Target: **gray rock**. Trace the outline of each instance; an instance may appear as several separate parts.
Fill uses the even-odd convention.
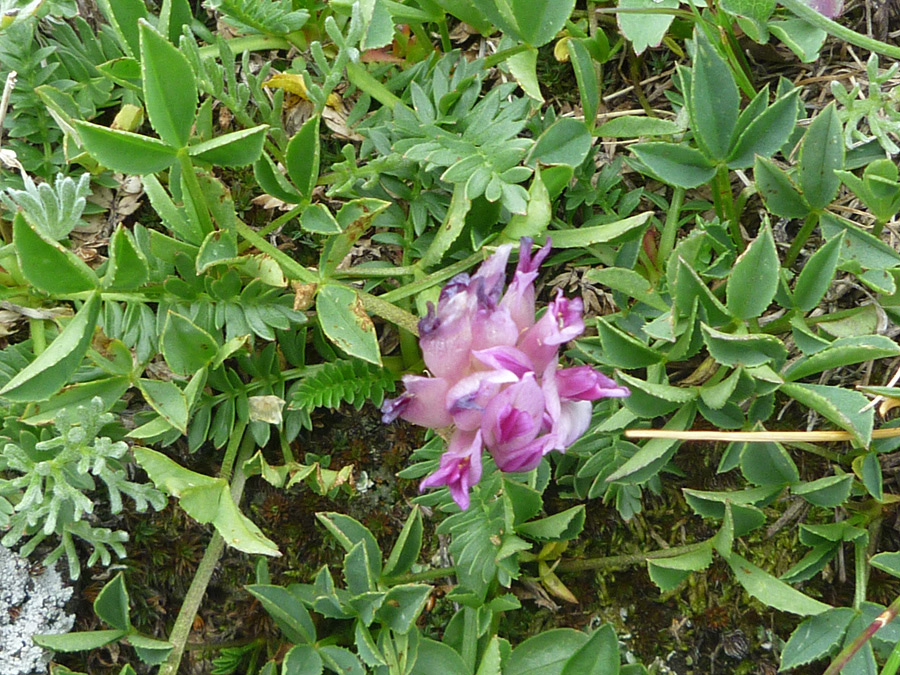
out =
[[[31,564],[25,559],[0,545],[0,675],[32,675],[46,672],[51,654],[33,642],[32,635],[47,633],[67,633],[74,625],[74,616],[65,613],[65,605],[72,594],[72,588],[64,586],[60,574],[53,568],[45,568],[33,574]]]

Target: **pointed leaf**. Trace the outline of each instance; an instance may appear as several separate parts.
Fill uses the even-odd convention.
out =
[[[320,288],[316,297],[316,309],[321,328],[327,337],[346,353],[377,365],[381,365],[381,359],[374,325],[363,307],[362,303],[354,289],[340,285],[329,284]]]
[[[695,32],[696,55],[693,70],[691,93],[691,113],[698,143],[707,149],[709,157],[716,160],[724,160],[728,155],[739,113],[740,96],[730,68],[711,45],[703,30],[698,28]]]
[[[773,300],[778,284],[780,263],[771,228],[765,224],[757,237],[738,258],[728,279],[726,290],[727,298],[726,304],[731,313],[744,320],[760,316]]]
[[[297,131],[288,144],[285,155],[285,163],[291,180],[301,196],[306,199],[311,199],[312,193],[318,179],[320,160],[320,116],[313,116]]]
[[[134,133],[109,128],[76,120],[75,125],[86,151],[102,165],[109,169],[131,175],[140,175],[157,173],[171,166],[176,161],[176,149],[163,141]]]
[[[186,57],[146,22],[140,21],[141,65],[145,104],[151,124],[162,140],[174,148],[181,148],[187,145],[198,102],[198,93],[193,72]]]
[[[260,158],[262,151],[268,125],[259,125],[254,127],[225,134],[204,142],[189,146],[188,151],[191,156],[216,167],[243,167],[254,163]]]
[[[100,309],[100,296],[94,293],[85,303],[78,312],[66,325],[56,338],[37,358],[13,377],[0,391],[0,396],[13,401],[34,402],[45,400],[62,388],[81,364],[92,340]]]
[[[844,158],[844,146],[842,128],[834,103],[830,103],[811,123],[801,144],[799,155],[798,177],[803,196],[812,208],[818,210],[824,209],[835,197],[840,186],[840,178],[834,171],[843,168]]]
[[[108,290],[119,291],[135,290],[144,285],[149,277],[149,267],[145,256],[137,248],[130,231],[122,225],[119,225],[110,240],[109,247],[109,263],[103,281],[104,285]]]
[[[211,335],[185,317],[170,310],[167,315],[165,324],[160,339],[160,347],[165,359],[172,371],[181,375],[191,375],[207,366],[216,357],[218,350],[218,344]]]
[[[99,287],[99,281],[94,271],[73,253],[56,242],[44,237],[27,222],[21,212],[16,212],[13,224],[13,242],[18,258],[20,268],[27,281],[42,291],[53,294],[67,294],[91,290]]]

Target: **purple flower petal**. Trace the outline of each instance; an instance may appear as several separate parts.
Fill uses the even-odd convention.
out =
[[[480,431],[468,432],[457,430],[451,438],[447,451],[441,456],[439,469],[423,480],[419,487],[420,492],[432,487],[448,486],[454,500],[462,510],[466,510],[470,504],[469,489],[480,480],[482,473],[482,440]]]

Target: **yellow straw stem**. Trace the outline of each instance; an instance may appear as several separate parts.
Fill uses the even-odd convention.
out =
[[[689,441],[754,442],[839,442],[852,440],[852,436],[847,431],[737,431],[733,432],[696,430],[683,431],[654,429],[630,429],[625,431],[625,437],[633,439],[646,438],[660,438]],[[900,427],[874,430],[872,434],[872,439],[888,438],[900,436]]]

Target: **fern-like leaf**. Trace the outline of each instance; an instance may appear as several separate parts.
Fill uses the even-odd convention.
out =
[[[352,404],[356,409],[360,409],[367,400],[371,400],[376,406],[380,406],[386,392],[393,392],[395,388],[395,380],[390,371],[357,359],[347,359],[323,364],[317,371],[302,380],[293,395],[290,405],[292,409],[310,410],[321,407],[336,409],[344,402]]]
[[[290,0],[208,0],[207,7],[221,12],[227,20],[241,28],[269,35],[283,36],[289,33],[299,30],[309,19],[309,13],[305,10],[293,10]]]

